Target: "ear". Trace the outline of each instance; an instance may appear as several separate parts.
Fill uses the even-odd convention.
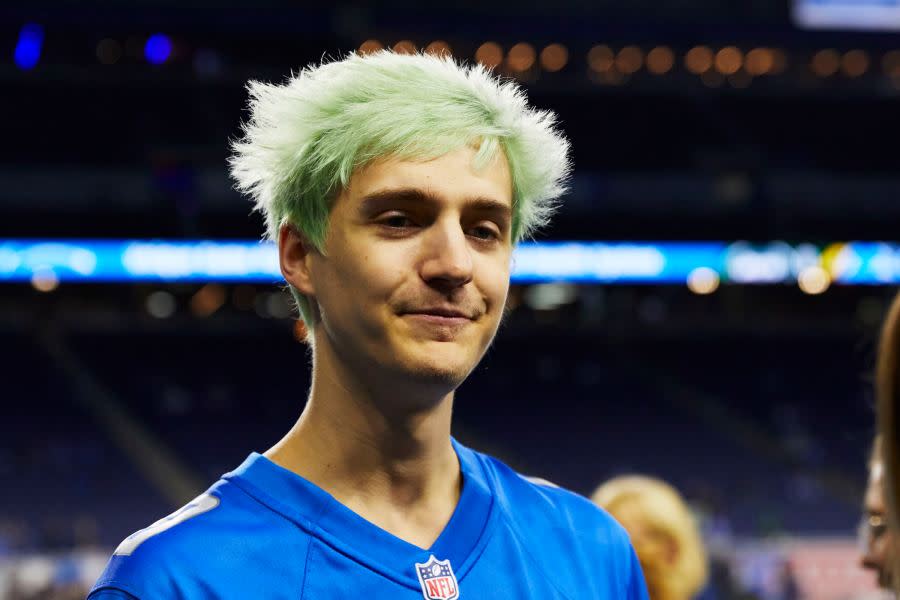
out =
[[[305,296],[315,296],[315,290],[311,273],[311,258],[317,252],[315,248],[296,227],[290,224],[283,224],[279,232],[278,245],[280,269],[286,281]]]

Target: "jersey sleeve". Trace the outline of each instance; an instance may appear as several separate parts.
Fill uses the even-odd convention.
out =
[[[645,579],[637,556],[630,542],[628,546],[630,552],[629,565],[629,575],[627,585],[626,594],[627,600],[649,600]]]
[[[139,600],[138,597],[121,590],[114,588],[102,588],[104,589],[99,589],[92,593],[87,598],[87,600]]]

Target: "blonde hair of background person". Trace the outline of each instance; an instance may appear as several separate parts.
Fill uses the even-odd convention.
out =
[[[882,328],[876,372],[876,386],[878,427],[882,442],[885,473],[884,478],[884,489],[890,525],[894,532],[900,531],[900,518],[898,518],[900,497],[900,451],[898,444],[900,440],[900,425],[898,411],[900,400],[900,294],[898,294],[891,305]],[[900,565],[894,557],[894,573],[900,572]],[[894,586],[897,587],[899,578],[895,578]]]
[[[688,600],[697,594],[706,583],[708,573],[706,552],[695,520],[681,496],[674,487],[660,480],[643,476],[625,476],[612,479],[598,487],[592,497],[593,501],[608,511],[629,533],[643,569],[651,600]]]

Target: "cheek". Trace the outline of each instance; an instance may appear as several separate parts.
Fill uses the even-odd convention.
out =
[[[341,304],[353,307],[362,312],[370,313],[376,305],[387,304],[393,292],[403,280],[402,260],[398,257],[385,253],[367,251],[354,254],[348,253],[339,258],[335,257],[329,271],[323,274],[332,300]]]
[[[341,288],[344,293],[361,290],[366,281],[372,278],[368,273],[372,267],[373,261],[370,249],[355,247],[350,240],[335,237],[334,247],[328,249],[328,256],[325,269],[323,269],[320,275],[325,281],[325,285],[335,288]]]
[[[498,304],[501,309],[505,304],[506,298],[509,290],[510,272],[509,260],[504,261],[498,261],[494,260],[488,261],[480,268],[479,287],[483,294],[492,304],[492,309],[496,311]]]

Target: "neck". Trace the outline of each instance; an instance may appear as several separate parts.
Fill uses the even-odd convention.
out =
[[[450,433],[453,391],[418,385],[405,386],[385,385],[363,369],[349,369],[327,348],[317,345],[313,371],[313,381],[307,405],[298,421],[283,439],[265,454],[268,458],[314,483],[359,514],[377,523],[386,511],[408,511],[426,507],[449,516],[458,500],[461,482],[458,460],[450,442]],[[360,379],[359,373],[366,373],[366,380]],[[430,539],[431,531],[422,539]]]

